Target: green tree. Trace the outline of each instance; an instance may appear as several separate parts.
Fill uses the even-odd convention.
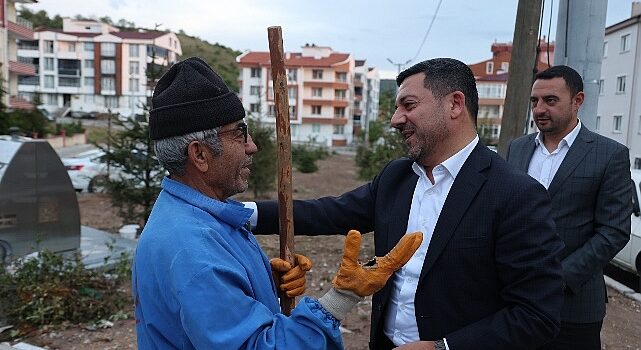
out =
[[[60,15],[56,15],[52,18],[49,17],[46,11],[42,10],[35,12],[26,7],[22,7],[18,9],[19,17],[24,18],[32,22],[34,28],[41,27],[45,27],[55,29],[62,29],[62,18]]]
[[[104,185],[114,204],[118,209],[119,215],[127,222],[133,222],[144,226],[150,214],[154,203],[160,190],[160,184],[165,172],[158,162],[154,155],[152,142],[149,137],[149,127],[147,122],[131,119],[125,122],[121,121],[117,118],[113,118],[112,122],[119,131],[108,135],[108,146],[102,145],[96,145],[105,152],[102,160],[109,164],[109,168],[119,175],[114,178],[105,179]]]
[[[402,157],[406,152],[405,144],[399,133],[395,130],[390,128],[390,124],[391,118],[395,110],[394,95],[390,92],[386,92],[380,95],[379,104],[379,119],[369,123],[369,139],[361,143],[357,148],[357,154],[355,160],[359,168],[359,178],[367,180],[373,179],[389,161]]]
[[[257,118],[249,117],[247,121],[250,133],[254,142],[258,148],[258,152],[254,154],[251,169],[251,175],[249,178],[249,190],[253,192],[255,198],[264,198],[266,193],[274,189],[277,172],[277,157],[275,135],[275,129],[260,122]]]

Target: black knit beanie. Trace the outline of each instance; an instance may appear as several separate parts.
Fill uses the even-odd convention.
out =
[[[156,140],[198,131],[208,130],[237,121],[245,117],[245,112],[240,100],[234,92],[229,89],[223,80],[209,65],[199,58],[193,57],[175,64],[161,77],[156,86],[153,95],[149,121],[150,139]]]

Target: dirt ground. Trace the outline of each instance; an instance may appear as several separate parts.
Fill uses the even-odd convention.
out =
[[[74,325],[39,331],[26,337],[23,341],[50,349],[76,349],[80,350],[109,349],[136,349],[134,320],[116,321],[111,328],[89,330],[86,326]],[[336,195],[364,183],[356,178],[356,169],[352,157],[341,155],[335,155],[319,162],[319,171],[312,174],[304,174],[294,171],[293,178],[294,198],[300,199],[311,198],[324,195]],[[641,349],[641,306],[613,290],[609,290],[609,303],[602,334],[603,349]],[[315,267],[308,273],[307,295],[320,296],[329,289],[330,281],[336,271],[342,252],[343,236],[330,237],[296,237],[295,247],[296,251],[303,253],[313,261]],[[107,196],[81,193],[78,197],[80,206],[82,224],[116,233],[122,223],[111,206]],[[346,349],[355,350],[368,349],[369,317],[371,309],[371,298],[368,298],[357,306],[343,323],[343,333]],[[257,237],[269,257],[278,256],[278,238],[274,236]],[[371,257],[373,253],[373,242],[372,235],[365,235],[362,253],[363,257]],[[240,200],[252,198],[239,195]],[[272,198],[276,197],[275,193],[271,193]]]

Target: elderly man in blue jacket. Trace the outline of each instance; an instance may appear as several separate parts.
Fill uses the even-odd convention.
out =
[[[422,237],[420,233],[408,235],[389,255],[379,259],[374,267],[363,267],[356,262],[360,246],[360,233],[350,232],[346,239],[344,257],[331,290],[319,299],[303,298],[288,317],[281,313],[272,276],[272,266],[284,274],[279,288],[289,291],[290,296],[300,294],[304,289],[304,271],[312,266],[305,257],[297,256],[299,265],[293,269],[287,262],[276,259],[271,265],[253,235],[245,226],[253,211],[228,198],[246,190],[252,156],[257,150],[243,120],[245,112],[239,99],[207,64],[198,58],[190,58],[173,66],[159,81],[153,95],[153,108],[150,113],[150,133],[158,160],[171,175],[162,181],[162,189],[138,243],[132,276],[138,345],[138,349],[339,349],[343,347],[339,329],[340,321],[356,303],[383,287],[391,274],[406,263],[420,244]]]

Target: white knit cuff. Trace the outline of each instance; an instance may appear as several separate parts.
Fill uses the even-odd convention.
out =
[[[357,304],[365,298],[361,297],[350,291],[332,288],[318,300],[325,310],[332,314],[336,319],[340,320],[344,319],[349,311]]]

